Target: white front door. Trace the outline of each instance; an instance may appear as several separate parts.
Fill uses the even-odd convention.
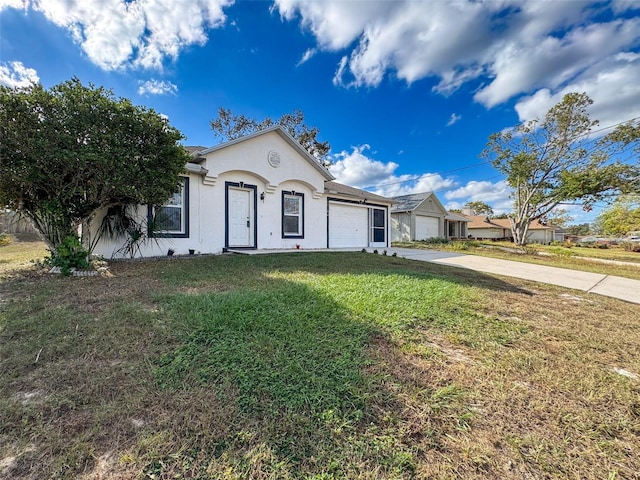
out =
[[[228,192],[228,241],[229,247],[253,247],[254,217],[253,219],[251,204],[251,190],[229,187]]]

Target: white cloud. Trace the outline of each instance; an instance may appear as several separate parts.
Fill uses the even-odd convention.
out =
[[[353,147],[351,152],[343,151],[332,156],[333,163],[329,169],[338,182],[355,187],[366,188],[378,194],[391,197],[405,194],[440,190],[455,187],[455,180],[448,178],[444,178],[438,174],[429,174],[419,175],[413,174],[395,175],[395,171],[400,165],[394,162],[383,162],[369,157],[364,153],[370,149],[369,145],[362,145],[357,147]]]
[[[348,59],[345,55],[340,61],[338,65],[332,81],[334,85],[339,86],[344,86],[343,77],[346,71],[348,62]]]
[[[153,79],[146,81],[140,81],[139,83],[138,94],[141,95],[149,94],[154,95],[176,94],[178,90],[176,85],[170,82],[166,81],[161,81]]]
[[[182,49],[192,44],[204,44],[207,39],[206,30],[222,25],[226,18],[222,10],[234,0],[194,0],[186,4],[178,0],[45,0],[24,0],[24,8],[39,11],[55,25],[67,29],[93,63],[106,70],[112,70],[130,66],[149,68],[160,68],[166,58],[175,59]],[[14,6],[12,1],[9,6]]]
[[[435,192],[440,199],[446,199],[446,209],[461,208],[469,201],[481,200],[491,205],[496,213],[509,212],[512,208],[512,201],[509,196],[511,191],[505,181],[500,181],[493,183],[489,181],[470,181],[461,187],[454,177],[445,177],[438,173],[412,174],[395,175],[400,165],[394,162],[385,162],[371,158],[367,154],[370,149],[368,144],[352,147],[351,151],[343,151],[332,156],[333,163],[329,169],[338,182],[348,185],[369,190],[377,194],[389,197],[426,192]]]
[[[295,66],[299,66],[305,63],[313,57],[317,52],[317,50],[313,48],[311,48],[306,50],[301,58]]]
[[[453,125],[463,117],[454,113],[452,113],[449,120],[446,125],[447,126],[451,126]]]
[[[374,185],[388,179],[399,166],[397,163],[391,162],[385,163],[368,157],[363,153],[370,149],[370,145],[364,145],[353,147],[351,152],[343,151],[339,153],[332,155],[333,164],[329,168],[330,172],[335,176],[337,181],[344,184],[360,188]]]
[[[590,67],[599,60],[607,57],[638,40],[640,29],[640,19],[617,20],[604,24],[597,24],[575,29],[563,38],[558,38],[549,36],[534,45],[510,45],[498,54],[492,68],[494,79],[491,84],[479,91],[474,98],[488,107],[494,106],[521,92],[527,92],[534,88],[544,86],[556,88],[571,80],[582,71]]]
[[[381,195],[390,197],[410,194],[414,193],[433,192],[439,192],[456,186],[456,181],[452,178],[446,178],[439,174],[435,173],[426,173],[422,175],[406,175],[390,178],[388,183],[386,182],[376,187],[375,192]],[[436,193],[439,197],[442,194]]]
[[[22,0],[0,0],[0,11],[4,8],[12,8],[19,9],[24,8],[24,1]]]
[[[484,82],[474,99],[490,108],[515,96],[541,88],[560,89],[607,58],[621,51],[631,51],[640,45],[640,18],[627,15],[616,19],[617,14],[639,8],[637,0],[620,0],[607,4],[595,1],[536,1],[506,0],[482,2],[464,0],[455,2],[398,0],[391,2],[370,2],[329,0],[322,2],[310,2],[306,0],[275,0],[275,6],[284,20],[297,21],[315,36],[319,50],[346,51],[335,71],[334,84],[346,87],[377,86],[388,75],[394,75],[410,84],[425,77],[440,79],[433,91],[447,95],[473,80]]]
[[[521,122],[537,118],[543,118],[547,111],[554,105],[559,102],[566,93],[575,92],[586,92],[594,102],[589,111],[592,118],[599,120],[602,127],[606,127],[640,116],[640,58],[640,53],[623,52],[608,57],[580,74],[573,82],[554,92],[546,88],[538,90],[532,95],[522,98],[515,106]]]
[[[482,201],[491,206],[495,213],[502,213],[512,210],[511,190],[506,181],[502,180],[495,183],[488,181],[470,181],[465,185],[454,190],[450,190],[444,193],[444,198],[450,202],[445,206],[449,209],[456,208],[462,208],[468,201]]]
[[[19,87],[26,87],[34,83],[39,83],[39,77],[35,69],[25,67],[22,62],[14,61],[0,64],[0,85],[8,86],[12,88]]]

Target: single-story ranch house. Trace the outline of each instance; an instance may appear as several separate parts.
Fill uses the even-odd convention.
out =
[[[153,213],[148,206],[138,206],[138,218],[155,218],[156,238],[143,244],[135,254],[145,256],[166,255],[171,248],[178,255],[192,252],[209,253],[246,249],[307,249],[361,247],[386,247],[390,245],[390,212],[392,200],[375,194],[336,183],[329,171],[310,154],[279,125],[209,148],[191,147],[192,160],[187,164],[181,190]],[[93,253],[109,258],[122,256],[123,239],[101,238]],[[93,221],[94,235],[105,212]]]
[[[483,215],[464,215],[469,219],[468,228],[468,232],[471,238],[476,239],[513,240],[510,223],[509,219],[498,219]],[[556,227],[542,224],[537,220],[530,223],[526,242],[535,243],[547,244],[552,242],[558,238],[556,234]]]
[[[420,193],[393,197],[394,204],[391,210],[392,242],[418,241],[433,238],[444,238],[449,239],[466,238],[467,234],[466,224],[470,221],[466,216],[447,211],[433,192]]]

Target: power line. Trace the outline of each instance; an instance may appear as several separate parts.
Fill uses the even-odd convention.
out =
[[[364,190],[390,186],[412,182],[417,182],[426,178],[440,176],[450,173],[474,168],[492,163],[492,161],[486,161],[482,162],[457,168],[455,169],[447,170],[435,173],[424,174],[417,177],[411,178],[404,180],[382,184],[367,186],[361,188]],[[621,125],[639,120],[640,120],[640,115],[617,123],[588,132],[577,137],[578,138],[585,137],[595,133],[614,128]],[[628,146],[622,153],[627,152],[632,147]],[[588,153],[595,151],[596,147],[594,146]]]
[[[363,187],[363,191],[369,188],[376,188],[390,186],[405,183],[412,181],[419,181],[425,178],[440,176],[444,174],[455,172],[468,169],[473,168],[491,163],[491,161],[486,161],[479,163],[475,164],[461,167],[454,169],[444,171],[437,173],[424,174],[414,178],[384,184],[380,184],[372,186]]]

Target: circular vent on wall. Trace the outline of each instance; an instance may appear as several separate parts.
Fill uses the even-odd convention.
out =
[[[279,167],[281,162],[281,158],[279,153],[273,150],[268,153],[268,161],[271,166],[275,168]]]

